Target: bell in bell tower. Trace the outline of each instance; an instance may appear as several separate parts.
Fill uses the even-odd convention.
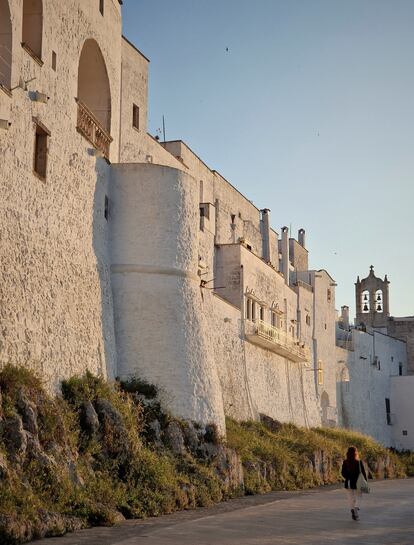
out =
[[[389,315],[389,282],[386,274],[383,280],[375,276],[374,268],[371,264],[369,275],[360,281],[359,275],[355,284],[356,304],[356,325],[364,325],[369,328],[386,328]]]

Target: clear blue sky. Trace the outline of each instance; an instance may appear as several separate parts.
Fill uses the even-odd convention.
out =
[[[162,114],[166,119],[167,139],[183,139],[208,165],[221,173],[260,208],[267,207],[272,210],[272,225],[277,229],[290,224],[296,237],[298,227],[306,228],[311,268],[326,268],[337,281],[336,307],[347,304],[354,310],[354,284],[357,275],[366,277],[372,263],[377,275],[383,277],[386,272],[390,281],[391,315],[414,315],[413,271],[414,267],[414,0],[409,0],[123,0],[124,34],[150,59],[149,130],[153,135],[162,125]]]

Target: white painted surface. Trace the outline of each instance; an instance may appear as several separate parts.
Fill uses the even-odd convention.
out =
[[[414,450],[414,421],[413,417],[414,411],[414,376],[393,376],[391,379],[391,410],[394,416],[392,428],[393,446],[400,450]]]

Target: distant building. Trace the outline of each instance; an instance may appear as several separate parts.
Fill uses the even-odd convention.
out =
[[[386,275],[383,280],[375,276],[372,265],[368,277],[357,281],[355,285],[356,303],[356,317],[354,326],[349,325],[349,307],[343,306],[337,323],[338,401],[339,425],[366,433],[387,446],[393,446],[397,448],[414,448],[414,427],[411,416],[414,410],[414,383],[408,375],[413,368],[412,352],[410,348],[414,339],[413,318],[392,318],[389,314],[389,282]],[[394,324],[399,324],[397,329]]]

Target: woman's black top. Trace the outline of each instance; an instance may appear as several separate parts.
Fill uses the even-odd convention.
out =
[[[345,488],[356,489],[357,480],[361,470],[364,477],[367,480],[365,469],[363,463],[357,460],[351,462],[347,460],[343,460],[342,469],[341,473],[345,481]]]

